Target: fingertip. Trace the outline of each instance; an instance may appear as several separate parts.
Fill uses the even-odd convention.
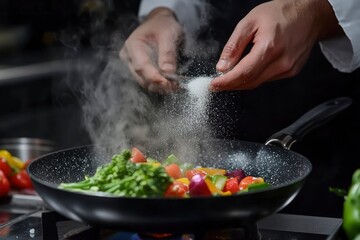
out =
[[[228,60],[224,59],[220,59],[216,65],[216,70],[220,72],[226,72],[230,67],[230,62]]]
[[[174,73],[176,70],[176,65],[173,63],[169,62],[165,62],[165,63],[160,64],[160,68],[162,72],[170,73]]]
[[[217,80],[216,79],[216,78],[212,80],[209,85],[209,91],[213,92],[217,92],[220,91],[219,84]]]

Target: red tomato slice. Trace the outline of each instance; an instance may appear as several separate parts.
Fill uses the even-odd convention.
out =
[[[224,190],[224,192],[229,191],[233,194],[238,192],[239,190],[239,183],[237,178],[235,177],[233,178],[231,178],[227,179],[226,183],[225,184],[223,192]]]
[[[187,170],[185,174],[185,175],[189,180],[190,182],[193,177],[194,176],[198,174],[200,174],[202,177],[206,176],[206,172],[204,172],[200,170],[194,169],[190,169],[192,170]]]
[[[24,169],[17,173],[11,176],[10,175],[9,181],[10,179],[10,185],[16,188],[23,189],[32,189],[33,187],[31,180],[26,170]]]
[[[13,172],[11,168],[4,157],[0,157],[0,170],[3,171],[4,175],[7,177],[9,177],[12,173]]]
[[[6,177],[3,171],[1,169],[0,172],[0,196],[6,196],[10,190],[10,185],[9,181]]]
[[[174,181],[167,189],[165,192],[165,197],[184,197],[188,191],[189,189],[189,187],[185,184],[179,181]]]
[[[130,160],[134,163],[140,163],[147,162],[145,157],[144,155],[138,148],[134,147],[132,149],[132,156]]]
[[[178,164],[174,163],[171,164],[164,167],[166,171],[169,176],[175,179],[181,178],[182,177],[182,173],[180,168]]]

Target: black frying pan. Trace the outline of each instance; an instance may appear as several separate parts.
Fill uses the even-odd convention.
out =
[[[238,141],[213,139],[192,144],[198,148],[198,156],[192,156],[200,166],[217,167],[229,169],[243,168],[248,175],[263,176],[273,187],[260,191],[231,196],[213,197],[196,197],[185,199],[157,198],[135,198],[94,195],[58,189],[58,185],[62,182],[72,182],[82,180],[85,175],[92,175],[99,165],[110,160],[110,155],[95,149],[91,146],[87,146],[60,151],[42,156],[31,163],[28,170],[36,190],[48,206],[68,218],[89,223],[95,226],[141,232],[177,232],[207,229],[237,227],[253,222],[279,211],[292,201],[300,190],[312,167],[310,161],[302,155],[283,148],[266,144]],[[322,104],[307,113],[291,126],[275,134],[279,139],[270,139],[268,143],[276,142],[287,148],[311,128],[325,122],[350,105],[351,100],[347,98],[339,98]],[[172,149],[168,149],[168,154],[173,153]]]

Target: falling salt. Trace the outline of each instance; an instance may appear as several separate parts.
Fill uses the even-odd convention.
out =
[[[204,110],[208,101],[209,95],[209,85],[212,79],[211,77],[198,77],[193,79],[187,84],[187,88],[189,92],[190,98],[191,99],[189,99],[192,104],[196,105],[197,110]]]
[[[196,129],[199,127],[205,127],[207,119],[207,106],[209,102],[210,93],[209,90],[209,85],[212,79],[211,77],[197,77],[192,79],[187,83],[186,88],[188,92],[189,98],[187,102],[189,103],[187,114],[187,123],[191,129],[192,128]]]
[[[198,77],[191,79],[187,85],[187,89],[188,89],[190,94],[195,98],[201,99],[205,98],[209,91],[208,90],[209,85],[212,79],[211,77]]]

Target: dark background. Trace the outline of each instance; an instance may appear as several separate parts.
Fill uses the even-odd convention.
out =
[[[283,211],[289,213],[341,217],[343,199],[329,192],[328,186],[347,188],[354,170],[359,167],[358,150],[360,146],[357,140],[359,133],[359,98],[360,70],[349,74],[341,73],[334,69],[323,56],[318,45],[315,45],[308,62],[299,75],[291,79],[264,84],[255,90],[214,94],[210,115],[217,137],[245,140],[264,143],[269,136],[291,123],[312,107],[324,101],[341,96],[351,97],[353,101],[351,107],[327,124],[309,133],[299,142],[294,145],[293,150],[309,158],[313,165],[313,170],[299,196]],[[99,1],[9,0],[0,2],[0,30],[12,39],[0,45],[0,70],[13,67],[55,60],[82,57],[82,53],[91,49],[90,39],[97,34],[110,32],[122,24],[118,20],[120,15],[136,16],[138,1],[109,1],[99,5]],[[60,148],[78,146],[91,143],[82,122],[82,114],[79,99],[81,95],[81,82],[75,80],[78,73],[65,71],[39,77],[0,82],[0,138],[17,137],[36,137],[54,140]],[[199,41],[210,37],[217,40],[220,46],[224,44],[238,21],[252,8],[261,1],[232,1],[214,1],[214,17],[199,37]],[[198,59],[206,70],[210,66],[214,66],[217,56],[212,56],[207,59]],[[92,27],[99,18],[101,25],[98,29]],[[22,33],[13,34],[16,29]],[[65,35],[76,37],[61,38]],[[63,81],[69,78],[73,81]]]

